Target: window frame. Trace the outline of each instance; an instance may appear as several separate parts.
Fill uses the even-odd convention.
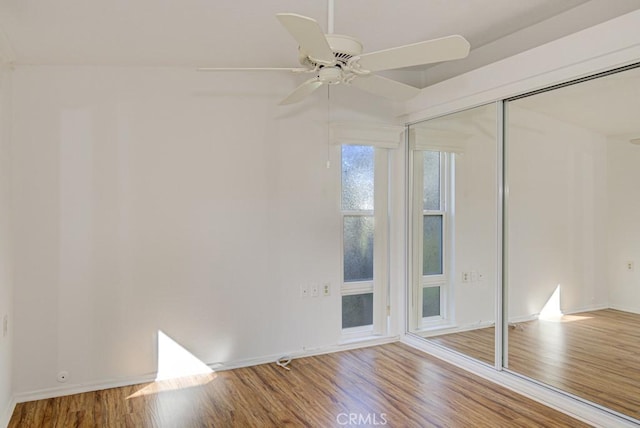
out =
[[[386,334],[387,330],[388,304],[387,292],[388,288],[388,263],[389,253],[388,249],[389,207],[389,158],[388,149],[369,145],[373,147],[374,159],[374,210],[343,210],[340,203],[341,224],[340,255],[341,281],[340,298],[340,305],[342,305],[342,296],[373,293],[373,322],[371,325],[343,328],[340,324],[342,341],[348,341],[370,336],[378,336]],[[366,281],[356,281],[344,282],[344,224],[345,218],[350,216],[373,216],[374,222],[373,267],[373,279]],[[342,144],[340,152],[340,164],[342,167],[342,146],[351,144]],[[342,198],[342,180],[341,181],[340,197]],[[362,143],[356,145],[367,146],[367,144]]]
[[[421,331],[446,327],[454,323],[452,303],[453,283],[453,230],[454,186],[453,179],[455,158],[453,153],[440,150],[435,149],[410,149],[410,199],[412,203],[410,229],[412,248],[411,290],[414,298],[411,303],[412,313],[412,330]],[[442,216],[442,274],[424,275],[423,266],[423,252],[424,216]],[[423,153],[430,151],[440,153],[440,210],[424,210],[424,174]],[[424,288],[440,287],[440,315],[424,317],[422,313],[423,306]]]

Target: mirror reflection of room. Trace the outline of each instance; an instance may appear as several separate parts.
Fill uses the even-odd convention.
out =
[[[637,68],[512,101],[507,103],[506,149],[508,197],[506,204],[505,278],[508,298],[508,334],[504,365],[510,370],[635,418],[640,418],[640,197],[640,69]]]
[[[495,359],[495,303],[498,259],[497,105],[490,104],[415,124],[409,128],[411,207],[411,279],[408,314],[410,331],[456,351],[492,365]]]

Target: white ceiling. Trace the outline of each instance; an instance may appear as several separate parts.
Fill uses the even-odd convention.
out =
[[[16,64],[161,66],[266,67],[297,66],[296,44],[274,17],[277,12],[293,12],[314,18],[327,30],[327,0],[0,0],[0,28],[13,51]],[[471,42],[472,52],[469,59],[436,65],[429,71],[417,70],[423,86],[530,48],[569,33],[639,8],[640,0],[335,0],[335,32],[358,37],[367,52],[453,34],[461,34]]]

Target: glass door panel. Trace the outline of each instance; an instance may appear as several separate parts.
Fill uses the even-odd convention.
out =
[[[492,365],[494,364],[495,345],[496,295],[499,276],[498,235],[498,127],[496,103],[410,125],[409,130],[410,198],[411,204],[410,235],[411,243],[408,321],[410,332]]]
[[[640,259],[640,139],[640,67],[506,102],[506,183],[510,192],[506,201],[505,280],[508,297],[505,318],[508,322],[505,368],[635,418],[640,418],[640,271],[636,266]]]

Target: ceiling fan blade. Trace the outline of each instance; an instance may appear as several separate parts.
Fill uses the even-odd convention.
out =
[[[195,70],[206,72],[231,71],[274,71],[297,72],[305,72],[310,70],[303,68],[288,68],[266,67],[204,67],[199,67]]]
[[[405,101],[419,94],[421,90],[415,87],[407,85],[403,83],[373,74],[361,76],[354,78],[350,84],[368,92],[397,101]]]
[[[319,88],[323,83],[316,77],[308,80],[299,86],[278,104],[280,105],[285,105],[294,103],[299,102]]]
[[[322,30],[317,22],[313,19],[301,15],[290,13],[280,13],[276,15],[280,22],[294,38],[298,43],[301,49],[309,55],[313,59],[326,64],[331,64],[335,63],[335,57]]]
[[[426,64],[463,58],[467,56],[469,52],[470,46],[469,42],[463,37],[458,35],[454,35],[441,38],[364,54],[360,56],[359,65],[364,69],[371,71],[387,70]]]

